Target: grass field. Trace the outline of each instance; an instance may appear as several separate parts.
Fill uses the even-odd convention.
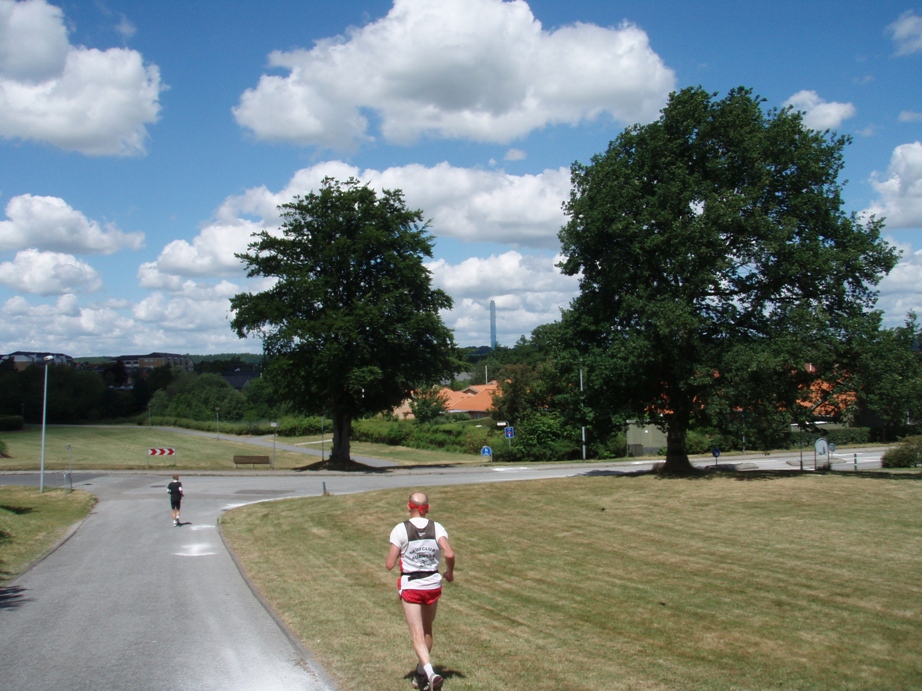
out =
[[[613,476],[431,489],[432,518],[445,524],[459,558],[455,583],[446,585],[437,621],[434,659],[448,691],[506,689],[559,691],[569,689],[915,689],[922,683],[922,474],[899,474],[721,475],[692,480]],[[396,576],[383,568],[389,530],[405,517],[406,490],[274,502],[235,509],[222,517],[223,531],[255,583],[343,689],[407,690],[414,659],[395,591]]]
[[[63,537],[69,527],[86,516],[96,503],[95,497],[83,491],[67,492],[61,490],[39,492],[37,488],[9,486],[0,486],[0,584],[17,575],[41,557]]]
[[[112,427],[69,426],[50,426],[46,428],[45,466],[47,470],[67,470],[72,462],[74,470],[91,469],[170,469],[174,467],[180,470],[233,470],[233,455],[272,455],[272,447],[260,448],[223,435],[218,440],[211,436],[195,436],[160,428],[127,425]],[[371,444],[352,444],[352,455],[382,458],[408,466],[481,464],[481,456],[419,450]],[[8,458],[0,458],[0,470],[36,470],[40,467],[41,451],[41,431],[38,426],[19,432],[3,432],[2,439],[6,442]],[[320,437],[280,438],[276,439],[275,465],[277,469],[294,469],[319,461],[319,457],[282,450],[279,445],[300,445],[321,451]],[[176,448],[175,457],[147,455],[148,448]],[[327,435],[324,448],[328,457],[331,442]]]

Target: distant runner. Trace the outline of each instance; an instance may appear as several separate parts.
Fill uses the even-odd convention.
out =
[[[423,691],[437,691],[443,687],[443,678],[433,670],[430,655],[433,643],[433,624],[441,591],[442,578],[449,583],[454,580],[455,555],[448,541],[447,533],[442,525],[425,517],[430,509],[427,496],[420,492],[411,494],[407,506],[410,518],[393,529],[390,536],[390,548],[386,560],[386,568],[391,571],[399,562],[401,575],[398,584],[398,591],[418,661],[412,685]],[[447,567],[444,573],[440,575],[438,569],[443,556]]]
[[[170,501],[172,513],[173,525],[180,526],[180,511],[181,501],[184,496],[183,488],[178,475],[173,475],[173,480],[167,485],[167,490],[170,495]]]

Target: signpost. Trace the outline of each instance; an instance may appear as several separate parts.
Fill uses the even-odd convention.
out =
[[[490,446],[484,445],[481,450],[481,456],[487,460],[492,460],[492,450]]]
[[[814,464],[814,471],[817,471],[818,461],[817,463],[818,457],[826,457],[829,446],[825,438],[820,438],[816,440],[814,447],[815,451]]]
[[[168,456],[175,457],[177,451],[173,448],[165,447],[160,447],[156,448],[148,448],[148,457],[155,456]],[[148,459],[148,466],[150,465],[150,461]],[[174,459],[173,465],[175,465],[175,461]]]

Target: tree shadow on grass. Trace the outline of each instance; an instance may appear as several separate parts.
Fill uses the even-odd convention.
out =
[[[912,481],[922,481],[922,472],[915,470],[892,471],[885,469],[875,471],[841,472],[832,471],[837,475],[857,479],[874,479]]]
[[[5,510],[18,515],[22,515],[26,514],[31,513],[35,510],[33,507],[27,507],[8,505],[4,505],[0,504],[0,510]]]
[[[738,481],[761,481],[820,475],[834,475],[838,477],[854,479],[897,480],[910,481],[922,481],[922,472],[911,470],[893,471],[885,469],[870,471],[849,471],[822,469],[801,471],[797,469],[785,470],[751,470],[739,468],[732,464],[721,464],[707,467],[687,474],[676,474],[658,473],[656,469],[639,471],[595,470],[584,473],[582,477],[601,477],[606,476],[627,478],[653,476],[661,480],[710,480],[729,476]]]
[[[376,473],[380,474],[389,472],[390,468],[380,468],[369,466],[353,461],[347,463],[337,462],[332,464],[329,460],[325,460],[294,468],[294,472],[317,471],[356,472],[365,473]]]

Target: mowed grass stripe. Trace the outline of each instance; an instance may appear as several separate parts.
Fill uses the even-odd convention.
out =
[[[603,477],[430,489],[434,519],[445,523],[459,557],[456,583],[447,585],[438,616],[434,657],[446,676],[446,689],[845,689],[918,688],[922,683],[922,475],[770,475],[720,476],[699,480],[671,480],[652,477]],[[392,491],[267,503],[234,510],[221,519],[226,534],[257,585],[344,689],[406,689],[413,656],[395,593],[395,577],[382,567],[390,528],[400,520],[408,491]]]

